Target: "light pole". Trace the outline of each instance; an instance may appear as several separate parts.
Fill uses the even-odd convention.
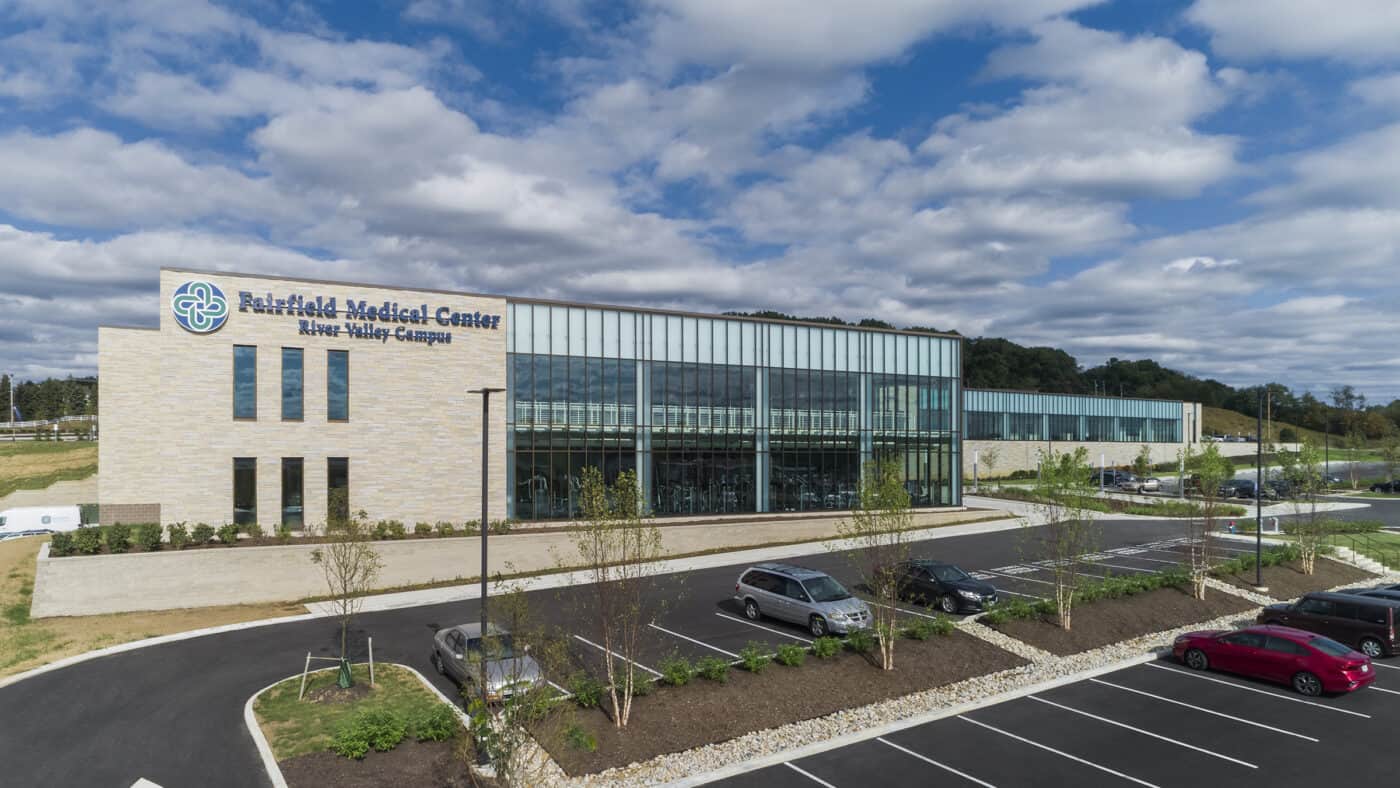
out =
[[[489,408],[490,394],[498,392],[505,392],[505,388],[483,387],[478,389],[468,390],[467,394],[480,394],[482,398],[482,419],[481,424],[482,446],[481,469],[481,516],[479,524],[481,551],[480,574],[480,635],[484,661],[488,621],[487,605],[488,599],[488,546],[489,514],[488,507],[489,495],[488,491],[489,445]],[[483,671],[480,690],[483,709],[487,704],[487,677]]]
[[[1262,580],[1262,532],[1263,528],[1262,511],[1263,487],[1264,483],[1263,466],[1263,446],[1262,439],[1264,396],[1262,389],[1258,397],[1258,405],[1256,439],[1256,565],[1256,590],[1267,590],[1264,586]]]

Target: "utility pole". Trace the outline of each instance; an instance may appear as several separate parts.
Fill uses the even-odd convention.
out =
[[[1262,591],[1267,590],[1262,581],[1262,534],[1263,530],[1262,507],[1264,477],[1263,472],[1263,446],[1262,439],[1256,441],[1256,559],[1256,578],[1255,591]],[[1262,430],[1263,424],[1263,408],[1264,397],[1262,391],[1258,398],[1257,430]]]
[[[482,418],[481,425],[482,441],[481,474],[481,518],[479,523],[481,555],[480,574],[480,637],[483,649],[483,667],[485,658],[485,645],[488,633],[488,550],[489,512],[488,508],[489,494],[488,482],[489,478],[489,403],[491,393],[506,391],[502,388],[483,387],[466,393],[482,395]],[[481,700],[484,709],[488,705],[487,698],[488,678],[484,673],[480,682]]]
[[[15,429],[15,425],[17,409],[15,403],[15,395],[14,376],[12,372],[8,375],[9,389],[9,411],[10,435],[12,443],[16,441]]]

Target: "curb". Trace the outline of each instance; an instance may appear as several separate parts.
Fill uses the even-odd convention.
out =
[[[935,710],[891,723],[731,765],[664,784],[665,788],[689,788],[866,741],[931,722],[1081,681],[1085,679],[1157,660],[1161,655],[1154,650],[1138,656],[1099,666],[1092,669],[1015,689],[977,700]]]

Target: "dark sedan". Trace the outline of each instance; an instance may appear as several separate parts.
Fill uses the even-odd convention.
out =
[[[957,566],[939,561],[916,559],[898,564],[895,570],[899,579],[901,596],[921,605],[936,605],[943,613],[954,614],[965,611],[978,611],[995,604],[998,598],[996,589],[988,583],[976,579]]]
[[[1400,493],[1400,480],[1391,480],[1393,481],[1380,482],[1370,485],[1369,491],[1375,493],[1384,493],[1389,494]]]
[[[1272,625],[1258,625],[1235,631],[1209,630],[1191,632],[1178,636],[1173,643],[1173,654],[1178,661],[1195,670],[1215,669],[1289,685],[1302,695],[1317,696],[1325,692],[1344,693],[1364,687],[1374,681],[1374,669],[1369,657],[1333,640],[1317,634],[1289,627]]]

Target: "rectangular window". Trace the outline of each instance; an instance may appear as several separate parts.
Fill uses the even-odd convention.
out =
[[[256,458],[233,458],[233,523],[239,525],[251,524],[257,522]]]
[[[294,529],[301,529],[303,524],[303,458],[282,458],[282,506],[281,525]]]
[[[256,346],[234,345],[233,350],[233,419],[256,419],[256,364],[257,350]]]
[[[331,421],[349,421],[349,374],[348,351],[342,350],[328,350],[327,355],[327,418]]]
[[[327,524],[345,523],[348,519],[349,515],[348,480],[348,458],[342,457],[328,457],[327,462],[327,477],[328,501]]]
[[[287,420],[301,420],[303,416],[303,350],[299,348],[284,348],[282,350],[282,419]]]

